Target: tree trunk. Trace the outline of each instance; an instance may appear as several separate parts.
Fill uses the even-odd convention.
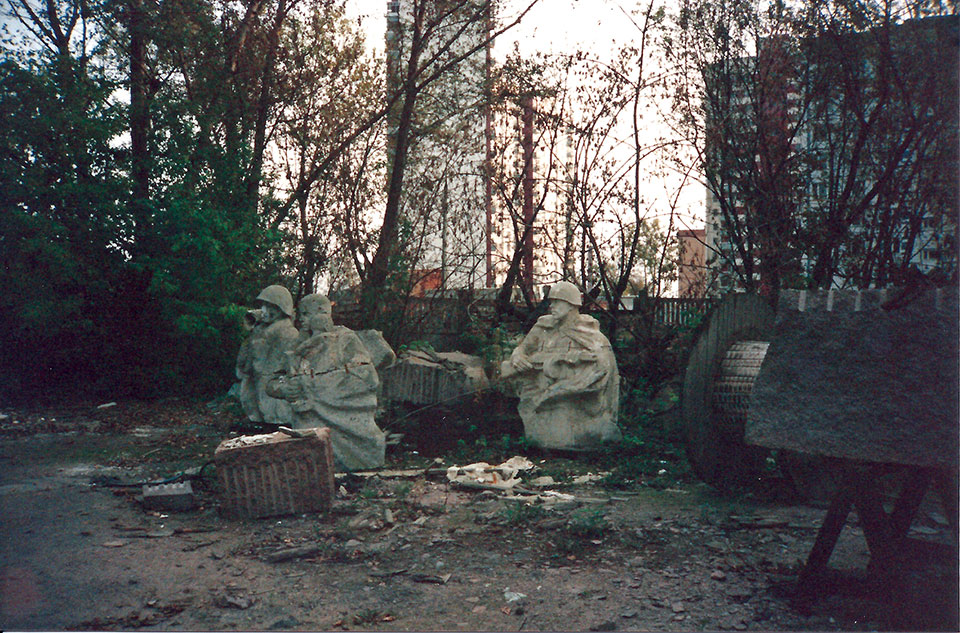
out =
[[[145,17],[142,0],[131,0],[128,6],[129,54],[129,77],[130,105],[129,124],[131,140],[131,201],[135,226],[135,243],[138,249],[143,247],[144,233],[150,224],[149,199],[150,158],[148,145],[150,124],[146,63],[146,37],[144,21]]]

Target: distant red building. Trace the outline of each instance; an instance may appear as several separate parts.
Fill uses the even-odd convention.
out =
[[[704,229],[678,230],[677,237],[680,242],[680,259],[678,271],[678,296],[684,298],[703,297],[706,293],[707,269],[705,259],[705,245],[706,233]]]

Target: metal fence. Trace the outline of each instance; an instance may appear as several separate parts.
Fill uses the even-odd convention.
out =
[[[659,323],[670,326],[685,325],[706,313],[714,304],[716,300],[709,298],[661,298],[655,301],[656,319]]]

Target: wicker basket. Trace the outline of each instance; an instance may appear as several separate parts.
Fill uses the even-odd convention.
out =
[[[215,451],[214,461],[223,495],[221,509],[224,515],[230,518],[249,518],[329,511],[335,494],[332,450],[329,428],[319,428],[307,437],[293,438],[279,432],[258,438],[256,443],[237,446],[237,440],[224,441]]]

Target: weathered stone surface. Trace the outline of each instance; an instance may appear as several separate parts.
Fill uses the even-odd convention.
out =
[[[814,455],[923,466],[955,466],[958,458],[958,385],[960,381],[957,288],[935,289],[914,296],[905,292],[865,293],[858,299],[850,293],[813,293],[801,296],[796,290],[781,300],[775,333],[755,383],[744,436],[749,443]]]
[[[489,381],[484,371],[482,359],[478,357],[459,352],[436,353],[427,351],[408,351],[403,352],[396,363],[382,371],[383,381],[383,396],[385,400],[421,405],[440,403],[453,404],[459,397],[470,396],[489,387]]]
[[[356,333],[366,348],[373,364],[378,372],[393,364],[397,358],[395,352],[386,341],[379,330],[371,329],[357,330]]]
[[[240,349],[236,365],[236,375],[240,380],[240,391],[239,398],[245,414],[251,421],[285,425],[289,424],[292,416],[291,408],[284,400],[269,396],[266,391],[267,384],[275,373],[283,369],[286,363],[286,354],[298,341],[298,332],[293,323],[294,312],[292,298],[285,288],[275,285],[264,289],[257,298],[257,309],[247,312],[246,323],[250,328],[250,334]]]
[[[221,509],[226,516],[234,518],[249,518],[330,510],[335,493],[332,449],[329,429],[322,428],[305,438],[292,438],[282,433],[236,438],[222,442],[215,451],[214,462],[223,497]]]
[[[518,411],[523,421],[526,438],[545,448],[568,449],[592,448],[606,441],[617,441],[622,437],[616,423],[618,409],[619,377],[615,358],[610,343],[600,331],[596,319],[579,313],[580,293],[572,283],[560,282],[550,289],[550,314],[540,318],[510,357],[501,367],[501,376],[518,382],[520,399]]]
[[[300,307],[302,331],[298,345],[287,353],[285,374],[274,377],[267,387],[269,395],[286,400],[292,410],[290,426],[295,429],[326,427],[330,428],[334,459],[337,469],[346,471],[377,468],[385,463],[385,436],[374,421],[377,405],[378,375],[366,347],[356,333],[342,326],[334,326],[330,317],[329,302],[321,295],[309,295],[301,300]]]

